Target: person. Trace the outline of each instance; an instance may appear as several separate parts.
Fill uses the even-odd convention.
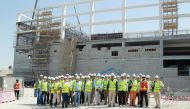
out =
[[[161,92],[160,94],[162,87],[163,89],[164,85],[159,79],[159,77],[157,74],[155,77],[154,85],[153,86],[153,90],[156,104],[155,108],[159,108],[160,109],[160,102]]]
[[[105,78],[103,81],[103,89],[104,101],[104,105],[107,105],[108,97],[108,89],[107,91],[108,83],[108,75],[106,73]]]
[[[140,106],[140,93],[138,89],[139,89],[140,83],[142,79],[142,74],[140,74],[136,77],[137,83],[137,89],[136,93],[137,99],[137,105]]]
[[[74,98],[74,105],[75,107],[79,107],[80,105],[80,96],[82,85],[80,81],[79,82],[80,78],[79,76],[76,76],[76,82],[75,80],[73,84],[73,88],[74,94],[73,92]]]
[[[118,88],[119,92],[118,95],[119,101],[118,99],[119,103],[119,106],[125,106],[126,102],[125,100],[126,98],[127,87],[127,83],[125,79],[125,75],[123,74],[122,73],[121,78],[118,83]]]
[[[140,96],[140,107],[143,107],[143,99],[144,101],[143,96],[145,98],[146,108],[148,107],[148,100],[147,95],[148,87],[148,83],[145,78],[145,75],[142,75],[142,82],[141,80],[139,88],[140,90],[140,94],[139,92]]]
[[[69,80],[70,86],[69,93],[70,91],[69,96],[69,100],[71,102],[67,104],[70,104],[72,107],[73,105],[73,90],[72,85],[73,87],[73,82],[75,81],[73,76],[69,76],[70,82]]]
[[[37,105],[40,105],[41,103],[40,99],[41,93],[41,84],[43,77],[42,73],[39,78],[36,82],[37,96]]]
[[[153,88],[152,83],[152,81],[150,79],[150,75],[148,75],[146,76],[146,80],[148,83],[148,94],[147,92],[148,99],[148,103],[149,105],[150,96],[152,92],[152,86]]]
[[[14,88],[15,96],[17,99],[18,101],[19,99],[19,94],[21,86],[18,79],[16,79],[16,81],[14,85]]]
[[[95,90],[96,88],[95,94],[95,98],[94,105],[100,105],[100,104],[101,90],[102,86],[100,78],[101,77],[100,74],[97,74],[96,81]]]
[[[136,108],[136,102],[135,104],[136,100],[137,86],[138,84],[136,79],[136,75],[134,73],[132,76],[132,80],[130,92],[130,106],[135,106]]]
[[[53,85],[53,87],[52,87],[54,91],[53,96],[53,107],[57,107],[60,103],[60,99],[59,96],[60,98],[61,85],[59,81],[59,77],[56,77],[55,83]]]
[[[51,108],[53,104],[53,98],[54,88],[53,87],[55,83],[55,78],[52,77],[51,80],[50,87],[50,91],[49,89],[50,93],[49,91],[50,95],[50,104],[49,102]]]
[[[130,79],[130,75],[126,75],[126,79],[128,87],[127,88],[126,101],[126,105],[130,104],[128,103],[129,95],[130,91],[132,86],[131,87],[132,80]]]
[[[47,78],[45,75],[44,78],[41,83],[41,90],[42,92],[40,97],[41,105],[43,106],[44,105],[45,107],[46,103],[46,97],[48,89],[48,85]]]
[[[86,82],[84,84],[85,100],[85,105],[89,105],[88,106],[90,105],[90,101],[92,88],[92,81],[90,80],[90,76],[85,77],[87,78]]]
[[[64,80],[62,82],[62,108],[67,108],[68,106],[68,100],[69,94],[68,96],[69,92],[69,89],[70,85],[68,81],[67,77],[64,77]]]
[[[90,101],[92,105],[95,95],[95,90],[96,82],[95,78],[96,74],[92,74],[91,76],[92,80],[92,87],[91,96],[91,100]]]
[[[82,87],[81,91],[80,102],[82,104],[84,104],[85,100],[84,89],[85,77],[81,75],[83,74],[80,74]]]
[[[116,81],[114,79],[114,73],[112,73],[111,76],[111,80],[109,80],[108,85],[108,89],[109,93],[108,91],[109,95],[109,103],[108,107],[112,107],[111,106],[112,103],[114,108],[115,106],[115,98],[117,85]]]

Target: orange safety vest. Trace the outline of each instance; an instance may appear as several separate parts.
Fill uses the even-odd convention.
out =
[[[148,89],[148,85],[147,81],[141,81],[140,84],[140,91],[142,92],[146,92]]]
[[[14,89],[17,90],[21,89],[20,88],[20,83],[15,83]]]

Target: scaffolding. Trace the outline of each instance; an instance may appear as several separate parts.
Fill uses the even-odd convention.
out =
[[[163,5],[162,3],[163,7],[163,35],[166,36],[177,35],[178,27],[178,7],[177,0],[163,0]]]

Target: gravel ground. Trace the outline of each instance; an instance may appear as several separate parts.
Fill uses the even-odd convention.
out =
[[[21,97],[20,100],[13,102],[6,103],[0,104],[0,109],[52,109],[48,106],[37,106],[36,103],[36,98],[33,97],[33,89],[29,88],[25,88],[25,92],[24,97]],[[174,102],[170,101],[166,101],[162,100],[161,103],[161,109],[190,109],[190,101],[176,101]],[[104,109],[108,108],[108,107],[104,105],[99,105],[101,106],[82,106],[78,108],[81,109],[96,109],[96,108],[100,109]],[[150,104],[148,109],[154,109],[155,103],[153,98],[150,99]],[[128,106],[122,107],[117,107],[116,105],[115,109],[124,108],[131,109],[135,109],[137,108],[133,108]],[[59,108],[61,108],[60,106]],[[112,108],[114,108],[112,107],[110,107]],[[141,109],[143,109],[142,107]]]

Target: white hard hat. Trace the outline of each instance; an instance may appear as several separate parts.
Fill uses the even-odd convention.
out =
[[[135,77],[140,78],[139,74],[138,76]]]
[[[80,73],[80,76],[82,76],[82,73]]]
[[[124,76],[126,76],[126,73],[123,73]]]
[[[59,78],[57,75],[56,79],[60,79]]]
[[[135,73],[134,75],[133,73],[132,77],[136,77]]]
[[[56,79],[52,77],[52,80],[54,80]]]
[[[78,76],[77,72],[76,74],[75,72],[75,76]]]
[[[124,74],[121,74],[121,77],[124,77]]]
[[[68,79],[67,78],[65,75],[64,79]]]
[[[84,79],[86,77],[83,76],[80,78]]]
[[[157,76],[156,74],[155,78],[159,78],[158,74]]]
[[[111,73],[111,76],[115,76],[114,73]]]
[[[41,73],[40,77],[44,77],[43,76]]]
[[[105,77],[109,76],[107,75],[106,73]]]
[[[69,74],[68,78],[72,78]]]
[[[102,76],[98,73],[97,76],[98,77]]]
[[[128,73],[127,77],[131,77],[130,76]]]
[[[147,75],[146,78],[150,78],[150,75]]]
[[[70,76],[69,75],[67,72],[66,76]]]
[[[47,79],[47,76],[44,76],[44,79]]]
[[[143,75],[141,76],[144,78],[147,76]]]
[[[76,79],[80,79],[80,77],[78,76],[76,76]]]
[[[48,79],[51,79],[50,75],[49,77],[48,75]]]
[[[140,76],[144,75],[140,73],[139,76]]]

